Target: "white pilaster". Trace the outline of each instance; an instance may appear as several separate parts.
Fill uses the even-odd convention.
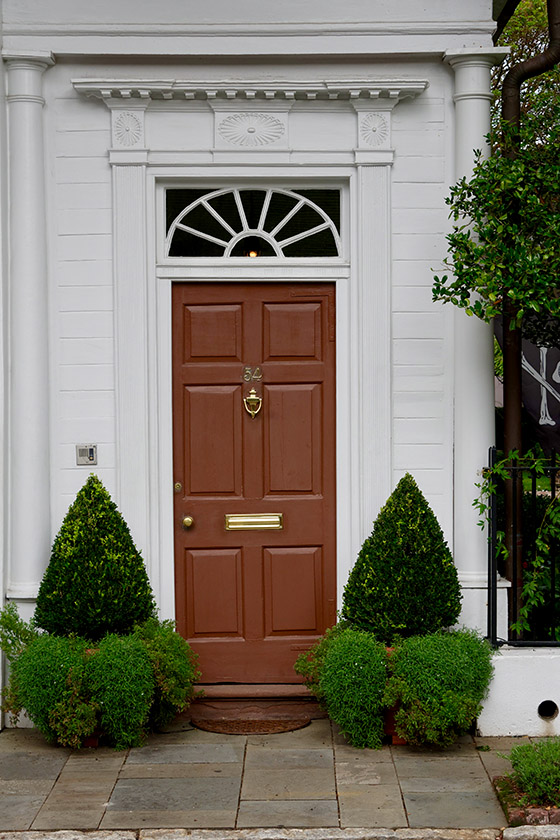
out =
[[[32,55],[4,55],[8,72],[9,146],[9,237],[10,241],[9,282],[9,393],[10,405],[9,428],[10,459],[9,468],[9,550],[8,597],[23,599],[34,598],[49,557],[51,538],[50,507],[48,302],[45,218],[42,73],[53,63],[50,53]]]
[[[454,556],[463,590],[463,608],[461,620],[482,630],[486,630],[487,536],[478,525],[479,517],[471,503],[477,494],[476,482],[480,481],[481,470],[487,464],[489,447],[495,442],[494,412],[493,339],[492,327],[456,308],[453,314],[454,322]],[[447,52],[445,59],[455,71],[455,178],[470,177],[473,171],[474,150],[481,150],[485,156],[490,152],[485,136],[490,132],[490,72],[493,65],[500,62],[508,52],[501,49],[491,49],[478,53],[461,50]]]
[[[355,298],[359,311],[359,355],[360,377],[358,387],[353,389],[359,409],[360,429],[360,520],[362,539],[371,533],[373,521],[392,490],[391,377],[391,333],[390,232],[390,165],[361,165],[357,166],[358,184],[358,218],[360,225],[358,271],[358,293]]]
[[[108,100],[107,104],[111,111],[112,141],[110,159],[113,169],[113,228],[116,398],[117,404],[117,422],[116,435],[118,456],[117,463],[118,505],[130,529],[134,542],[142,552],[150,572],[149,544],[149,472],[150,454],[148,448],[148,348],[146,241],[146,176],[147,154],[144,141],[144,118],[147,101],[122,102]]]

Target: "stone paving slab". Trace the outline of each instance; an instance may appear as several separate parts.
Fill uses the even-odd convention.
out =
[[[280,750],[267,747],[261,747],[248,744],[245,760],[245,767],[306,768],[333,768],[333,757],[332,750],[296,748],[287,748]]]
[[[396,770],[393,762],[382,762],[374,763],[365,758],[360,761],[359,758],[354,761],[336,761],[335,770],[337,782],[339,788],[344,785],[368,785],[391,784],[398,785]]]
[[[50,747],[52,754],[25,752],[9,754],[1,753],[0,766],[0,780],[35,780],[50,779],[54,780],[58,777],[68,758],[67,754],[59,754]],[[4,787],[3,783],[0,787]]]
[[[168,778],[164,779],[121,779],[116,783],[106,812],[119,811],[172,811],[203,810],[211,812],[215,810],[226,811],[235,810],[238,804],[240,779],[234,778],[214,778],[210,779],[190,778]]]
[[[236,809],[230,810],[204,810],[190,809],[188,810],[177,810],[164,812],[157,810],[112,811],[106,813],[101,823],[101,828],[105,829],[114,828],[139,828],[150,827],[159,828],[166,827],[175,828],[179,827],[194,828],[201,826],[212,828],[234,828],[236,816]]]
[[[240,800],[285,800],[336,799],[334,768],[290,768],[286,767],[279,769],[246,766],[244,774]]]
[[[243,770],[243,764],[239,762],[222,764],[202,763],[160,764],[142,764],[138,763],[126,764],[119,775],[119,779],[136,778],[154,779],[159,778],[207,778],[211,779],[216,777],[227,778],[235,777],[240,780]]]
[[[0,804],[1,824],[3,829],[11,830],[15,831],[29,829],[37,813],[43,804],[45,797],[40,795],[30,794],[20,794],[6,793],[2,791],[0,794]]]
[[[418,792],[404,793],[404,801],[410,827],[424,828],[499,828],[505,824],[505,817],[490,787],[485,791],[455,791],[452,797],[448,792]]]
[[[311,827],[338,826],[338,808],[336,799],[319,801],[306,799],[301,799],[297,801],[263,801],[259,802],[251,801],[241,801],[237,822],[238,827],[244,828],[268,826],[289,827],[299,827],[306,826]]]
[[[340,786],[338,792],[341,825],[345,828],[368,826],[380,828],[384,827],[389,828],[406,827],[408,823],[398,783],[392,784],[369,786],[358,786],[348,785]]]
[[[244,746],[228,743],[189,743],[176,745],[150,746],[132,749],[126,761],[127,764],[141,763],[160,764],[201,763],[224,763],[239,762],[243,760]]]

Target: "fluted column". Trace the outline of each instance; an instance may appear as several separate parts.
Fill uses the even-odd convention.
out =
[[[50,498],[48,303],[45,218],[42,75],[53,62],[49,53],[27,56],[7,55],[9,143],[9,227],[10,259],[9,389],[10,491],[8,502],[10,536],[8,597],[33,598],[48,560],[51,540]]]
[[[472,504],[477,492],[475,484],[480,481],[481,470],[487,464],[489,448],[495,441],[493,350],[493,336],[492,327],[456,308],[454,314],[454,557],[463,589],[463,622],[486,630],[487,537],[478,524],[479,516]],[[461,50],[448,52],[445,58],[455,72],[455,178],[470,177],[473,171],[475,148],[489,155],[489,147],[485,137],[490,131],[490,106],[492,99],[490,76],[492,66],[501,61],[508,52],[502,49],[491,49],[478,53]]]

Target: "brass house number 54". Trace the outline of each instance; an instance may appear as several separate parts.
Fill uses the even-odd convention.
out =
[[[259,381],[263,379],[262,371],[260,367],[250,368],[252,367],[245,366],[243,370],[243,380],[247,382],[254,381]]]

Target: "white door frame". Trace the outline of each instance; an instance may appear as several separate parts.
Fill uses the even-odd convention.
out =
[[[214,166],[209,167],[147,166],[147,159],[137,159],[114,167],[116,384],[117,398],[118,503],[144,555],[162,618],[175,618],[173,522],[171,304],[171,288],[173,281],[280,281],[297,282],[332,281],[336,284],[337,340],[337,587],[339,607],[346,578],[373,519],[391,491],[391,327],[389,198],[390,166],[387,161],[372,165],[317,167]],[[165,182],[190,186],[197,182],[205,185],[285,185],[295,189],[307,186],[342,187],[344,256],[340,259],[222,260],[162,261],[157,245],[163,241],[163,191],[158,185]]]

